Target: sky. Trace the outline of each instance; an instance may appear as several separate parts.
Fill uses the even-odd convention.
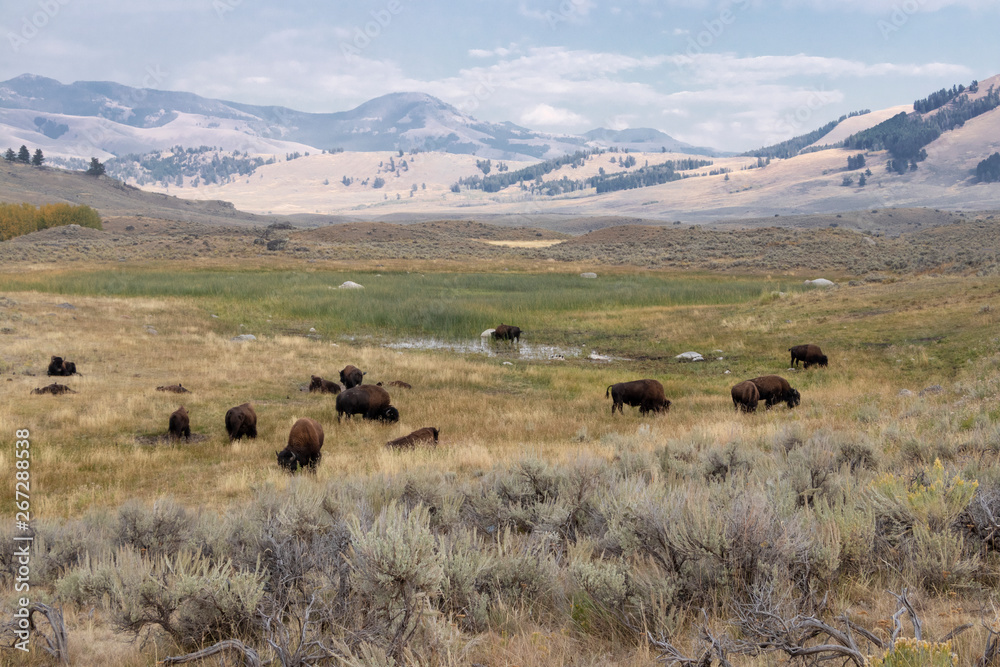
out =
[[[747,150],[803,134],[852,111],[908,104],[938,89],[1000,74],[1000,50],[995,43],[1000,21],[1000,0],[723,0],[471,0],[449,3],[432,0],[311,1],[219,0],[4,0],[0,9],[0,81],[29,73],[62,81],[112,81],[131,86],[189,92],[212,98],[315,112],[345,111],[382,94],[411,91],[429,93],[481,120],[514,123],[544,132],[578,134],[596,128],[656,128],[686,143],[732,151]]]

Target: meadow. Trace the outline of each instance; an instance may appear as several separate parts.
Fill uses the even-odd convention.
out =
[[[70,664],[146,665],[230,638],[275,664],[578,665],[699,664],[772,665],[799,645],[841,644],[846,663],[890,653],[894,633],[915,634],[897,614],[903,589],[931,642],[966,624],[946,648],[960,665],[997,657],[1000,517],[1000,338],[1000,278],[993,276],[900,276],[826,290],[807,288],[796,277],[607,269],[595,280],[557,271],[404,269],[335,270],[311,265],[250,270],[179,263],[173,266],[80,266],[0,273],[0,369],[5,408],[0,415],[0,470],[14,470],[14,432],[31,430],[31,506],[36,537],[31,594],[64,611]],[[331,379],[349,362],[367,371],[366,382],[404,380],[414,387],[389,391],[402,416],[396,425],[337,420],[333,397],[305,392],[311,374]],[[274,462],[293,422],[304,415],[319,420],[327,435],[317,475],[288,476]],[[801,406],[735,414],[728,389],[743,379],[771,373],[785,376],[802,394]],[[608,384],[643,377],[659,379],[673,405],[666,416],[610,415]],[[509,346],[477,351],[479,332],[502,321],[522,326],[525,344],[581,349],[579,357],[528,358]],[[259,438],[229,443],[222,424],[226,408],[251,401],[259,417]],[[0,582],[5,608],[14,608],[12,526],[0,528]],[[388,452],[383,443],[425,425],[441,429],[439,447]],[[789,369],[788,346],[817,342],[831,359],[829,368]],[[167,416],[182,403],[191,415],[192,442],[165,441]],[[392,348],[387,343],[428,338],[473,344],[468,352]],[[36,640],[31,654],[3,649],[0,660],[21,666],[55,662]],[[44,378],[51,354],[75,361],[81,376]],[[29,394],[55,379],[79,392],[61,397]],[[700,351],[708,361],[683,365],[674,355]],[[154,387],[179,382],[192,393],[167,395]],[[0,487],[0,503],[12,508],[15,494],[11,484]],[[345,279],[361,283],[365,290],[336,289]],[[801,619],[824,624],[810,635]]]

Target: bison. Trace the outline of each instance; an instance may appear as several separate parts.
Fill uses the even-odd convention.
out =
[[[31,394],[50,394],[55,395],[79,393],[70,389],[68,386],[56,383],[54,383],[47,386],[38,388],[32,390]]]
[[[796,367],[801,359],[805,369],[814,364],[825,367],[829,364],[827,356],[823,354],[819,346],[812,344],[806,344],[804,345],[799,345],[788,348],[791,355],[791,364]]]
[[[309,387],[309,392],[317,392],[324,393],[339,394],[342,389],[341,385],[335,382],[326,380],[318,376],[312,375]]]
[[[521,329],[516,326],[501,324],[491,333],[491,338],[495,341],[502,341],[506,340],[519,344],[519,338],[521,334]]]
[[[65,361],[62,357],[56,356],[52,356],[47,371],[47,376],[70,376],[77,373],[75,363],[73,362]]]
[[[609,386],[606,392],[606,397],[610,396],[613,400],[612,411],[612,416],[616,409],[622,413],[624,403],[633,406],[639,406],[639,413],[669,411],[671,403],[665,396],[662,384],[658,380],[648,379],[613,384]]]
[[[789,408],[793,408],[799,404],[801,399],[800,393],[791,387],[787,380],[777,375],[768,375],[755,378],[749,381],[755,384],[759,392],[759,398],[765,401],[766,409],[770,409],[775,404],[785,402]]]
[[[412,389],[412,385],[404,381],[394,380],[394,381],[387,382],[385,386],[396,387],[407,389]],[[376,386],[383,386],[383,382],[378,382]]]
[[[393,449],[413,449],[417,444],[424,443],[438,445],[439,430],[435,427],[424,427],[404,436],[387,442],[386,447]]]
[[[191,431],[189,424],[189,416],[184,406],[181,406],[170,415],[168,425],[168,433],[171,438],[175,440],[179,440],[183,436],[186,440],[190,440]]]
[[[360,369],[352,365],[349,365],[340,371],[340,379],[346,389],[349,389],[361,385],[363,381],[363,377],[366,373],[361,371]]]
[[[227,432],[231,441],[240,439],[244,436],[255,439],[257,436],[257,416],[253,408],[250,403],[245,403],[229,409],[225,416],[225,423]]]
[[[175,385],[167,385],[155,387],[157,391],[176,393],[190,393],[188,389],[185,388],[179,383]]]
[[[355,414],[360,414],[366,419],[393,422],[398,421],[399,415],[398,410],[390,404],[390,398],[388,392],[382,387],[375,385],[360,385],[342,391],[337,397],[336,406],[339,422],[345,413],[349,419]]]
[[[280,452],[276,452],[278,465],[293,474],[297,469],[308,468],[314,473],[321,458],[321,450],[324,440],[324,432],[322,426],[316,421],[310,418],[300,418],[293,425],[290,431],[286,448]]]
[[[748,380],[740,383],[732,387],[731,392],[733,402],[736,410],[746,412],[755,412],[760,398],[760,392],[757,386],[754,382]]]

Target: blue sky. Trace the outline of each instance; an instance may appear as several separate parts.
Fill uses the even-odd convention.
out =
[[[1000,13],[998,0],[638,0],[610,3],[593,0],[469,0],[460,4],[421,0],[380,0],[344,2],[237,0],[160,0],[152,4],[131,0],[4,0],[0,13],[0,81],[28,72],[62,81],[109,80],[132,86],[184,91],[253,104],[282,105],[306,111],[341,111],[388,92],[415,91],[430,93],[482,120],[514,122],[540,131],[578,133],[599,127],[653,127],[691,144],[743,151],[807,132],[850,111],[908,103],[942,87],[1000,74],[1000,49],[996,45]]]

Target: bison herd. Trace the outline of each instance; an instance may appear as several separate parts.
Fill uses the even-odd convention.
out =
[[[364,372],[351,364],[340,371],[340,383],[329,381],[315,375],[311,376],[309,391],[336,395],[335,404],[339,423],[345,414],[348,419],[357,414],[368,420],[390,423],[398,422],[400,415],[398,409],[390,404],[390,396],[381,383],[363,385]],[[785,379],[776,375],[765,375],[738,383],[731,388],[732,400],[736,411],[755,412],[760,401],[764,400],[766,410],[781,402],[794,409],[801,402],[801,394]],[[305,417],[297,420],[291,428],[286,447],[276,454],[278,466],[290,472],[306,469],[314,472],[320,460],[324,437],[323,428],[316,420]],[[663,385],[655,379],[642,379],[612,384],[606,388],[605,398],[612,398],[611,413],[622,413],[624,404],[639,408],[639,414],[668,412],[672,403],[665,395]],[[225,428],[231,442],[247,437],[253,439],[257,437],[257,414],[249,402],[228,409],[225,415]],[[438,444],[439,430],[435,427],[424,427],[404,436],[387,442],[386,447],[393,449],[411,449],[420,444]],[[816,344],[805,344],[789,348],[793,367],[801,361],[806,369],[814,365],[826,367],[829,361]],[[168,417],[168,434],[171,439],[191,438],[189,414],[182,405]],[[54,355],[48,367],[48,376],[69,376],[77,373],[75,364]],[[521,332],[519,327],[501,324],[492,333],[494,340],[518,343]],[[63,385],[53,384],[46,387],[33,390],[34,394],[76,393]],[[187,389],[178,384],[156,387],[158,391],[188,393]],[[387,382],[388,386],[410,389],[411,384],[398,380]]]

